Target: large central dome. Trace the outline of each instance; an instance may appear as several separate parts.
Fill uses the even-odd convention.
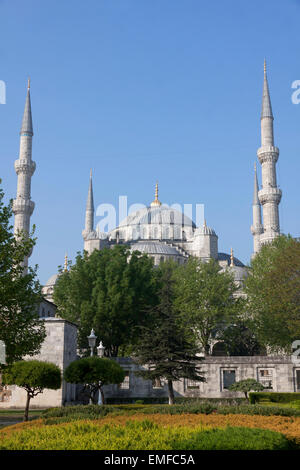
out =
[[[133,213],[129,215],[120,223],[120,227],[156,224],[161,224],[176,225],[182,227],[191,227],[196,228],[194,223],[190,218],[179,211],[168,206],[160,205],[162,206],[156,206],[146,207]]]

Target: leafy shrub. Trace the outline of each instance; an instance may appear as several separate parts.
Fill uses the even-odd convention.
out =
[[[183,414],[202,414],[207,415],[213,413],[226,415],[231,414],[257,415],[266,416],[300,416],[300,409],[257,405],[246,405],[242,404],[236,406],[210,402],[197,403],[182,405],[147,405],[143,404],[127,405],[80,405],[49,409],[44,411],[41,415],[45,424],[54,424],[64,422],[69,422],[80,419],[87,419],[92,420],[106,417],[107,415],[114,416],[130,416],[138,414],[143,414],[147,415],[154,414],[172,415]]]
[[[182,427],[160,426],[148,420],[128,422],[124,426],[107,424],[101,425],[90,422],[75,422],[57,426],[29,427],[5,434],[0,441],[0,450],[122,450],[126,449],[139,450],[195,450],[199,449],[204,450],[240,450],[244,449],[251,450],[284,450],[296,448],[296,444],[292,443],[284,436],[277,432],[266,430],[235,427],[228,427],[224,429],[208,429],[200,426],[196,428]]]
[[[297,392],[292,393],[278,392],[250,392],[249,395],[250,403],[254,404],[264,400],[266,401],[270,401],[276,403],[288,403],[292,401],[299,400],[300,400],[300,393],[295,393]]]

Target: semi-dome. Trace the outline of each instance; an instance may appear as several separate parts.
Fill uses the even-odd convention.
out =
[[[130,249],[133,251],[139,251],[142,253],[162,255],[178,256],[181,255],[179,251],[173,246],[164,243],[151,241],[140,241],[142,242],[137,242],[130,245]]]

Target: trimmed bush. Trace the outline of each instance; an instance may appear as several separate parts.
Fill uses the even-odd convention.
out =
[[[264,400],[266,401],[270,401],[276,403],[288,403],[292,401],[299,400],[300,400],[300,393],[295,393],[297,392],[292,393],[278,392],[250,392],[249,395],[250,403],[254,404]]]

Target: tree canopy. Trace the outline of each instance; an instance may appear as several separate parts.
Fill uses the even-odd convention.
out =
[[[41,298],[41,287],[36,277],[37,267],[33,268],[29,267],[25,275],[22,263],[25,257],[30,254],[35,243],[33,237],[21,232],[16,240],[14,236],[10,220],[12,216],[12,201],[6,206],[3,201],[4,193],[0,188],[0,339],[4,341],[6,346],[6,359],[8,364],[19,359],[26,355],[34,355],[38,353],[41,345],[45,337],[45,332],[44,323],[38,318],[38,309]]]
[[[208,262],[204,262],[198,258],[190,257],[186,263],[180,266],[177,272],[176,295],[176,307],[183,319],[189,326],[192,333],[196,338],[205,353],[210,355],[213,339],[220,337],[223,333],[224,327],[234,322],[243,307],[243,299],[234,297],[238,288],[235,284],[232,274],[227,271],[222,271],[218,263],[213,258]]]
[[[229,390],[232,391],[241,392],[245,394],[245,398],[249,401],[248,394],[251,391],[257,391],[255,392],[263,391],[264,389],[263,385],[255,380],[256,379],[248,378],[250,379],[245,379],[234,383],[230,385]]]
[[[65,370],[64,374],[64,378],[68,383],[83,384],[93,403],[96,403],[96,394],[99,389],[102,396],[102,404],[105,401],[102,386],[110,384],[118,384],[124,381],[125,375],[124,371],[120,365],[113,360],[106,358],[101,358],[94,356],[96,357],[90,357],[82,358],[71,363],[69,365]]]
[[[25,389],[27,393],[27,399],[25,409],[24,420],[28,421],[28,414],[30,399],[43,392],[44,388],[56,390],[61,387],[61,372],[58,366],[52,363],[35,360],[30,360],[28,361],[19,361],[5,368],[2,379],[4,384],[9,385],[16,385]]]
[[[251,318],[254,330],[260,342],[274,352],[282,350],[290,353],[292,341],[300,338],[300,241],[294,239],[290,236],[280,235],[272,243],[262,246],[260,252],[255,255],[251,262],[250,276],[246,279],[245,290],[248,300],[247,309]]]
[[[184,378],[197,381],[204,381],[204,377],[201,373],[199,366],[201,359],[197,354],[199,350],[195,342],[191,337],[186,325],[180,317],[174,305],[175,295],[175,284],[174,273],[179,268],[175,262],[170,261],[161,263],[157,271],[160,280],[159,299],[158,305],[148,309],[149,325],[140,327],[139,330],[139,340],[134,350],[135,360],[139,365],[147,365],[147,368],[136,373],[144,378],[152,380],[159,379],[165,379],[168,385],[169,399],[170,404],[174,403],[173,381],[180,380]]]
[[[105,354],[109,356],[117,356],[136,341],[135,326],[145,323],[144,312],[146,307],[155,303],[156,295],[156,284],[152,260],[146,255],[142,255],[138,252],[131,253],[127,245],[117,245],[112,248],[105,248],[101,251],[95,250],[88,256],[86,252],[82,255],[78,254],[75,265],[70,268],[69,272],[61,272],[54,290],[54,300],[58,307],[58,314],[64,318],[79,324],[79,347],[88,348],[87,338],[93,326],[96,335],[103,343],[106,349]]]

